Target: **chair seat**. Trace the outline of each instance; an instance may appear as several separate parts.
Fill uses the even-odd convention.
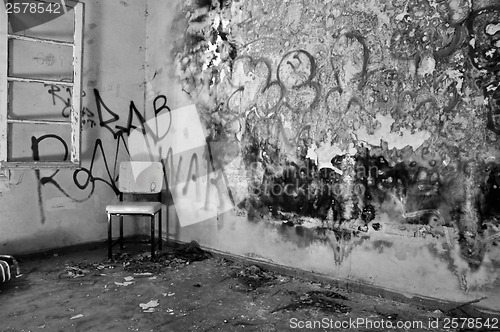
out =
[[[106,206],[106,210],[108,214],[146,214],[153,215],[161,210],[162,204],[159,202],[117,202],[119,203],[111,204]]]

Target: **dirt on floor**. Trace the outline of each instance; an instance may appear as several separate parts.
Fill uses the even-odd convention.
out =
[[[20,261],[22,276],[0,285],[0,330],[5,332],[24,331],[253,331],[488,331],[500,330],[498,316],[481,313],[470,304],[450,304],[441,308],[423,308],[374,296],[370,296],[266,270],[258,265],[245,265],[223,258],[215,257],[199,248],[195,242],[175,249],[169,248],[158,254],[155,260],[151,262],[149,253],[136,247],[129,247],[108,260],[105,247],[68,253],[62,251]],[[472,329],[478,322],[482,325],[481,329]]]

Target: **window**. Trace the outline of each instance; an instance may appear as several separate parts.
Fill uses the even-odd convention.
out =
[[[59,8],[63,8],[64,12],[57,16],[52,17],[45,15],[46,22],[17,32],[13,23],[15,12],[12,12],[13,3],[36,3],[39,9],[57,2],[30,0],[0,2],[0,168],[51,168],[80,167],[80,157],[83,44],[84,4],[76,2],[68,6],[69,0],[60,2]],[[69,96],[63,111],[54,107],[57,91],[63,91]]]

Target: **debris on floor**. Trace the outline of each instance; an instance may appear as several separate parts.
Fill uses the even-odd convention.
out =
[[[65,265],[65,271],[59,275],[59,279],[77,278],[81,278],[87,276],[105,275],[102,270],[109,269],[113,269],[115,266],[107,264],[106,266],[101,263],[95,262],[90,263],[82,262],[71,262]]]
[[[135,276],[145,277],[149,277],[153,275],[151,272],[143,272],[141,273],[134,273]]]
[[[81,269],[80,267],[71,266],[67,266],[66,268],[67,272],[67,276],[70,277],[75,278],[82,277],[89,273],[90,271],[85,269]]]
[[[190,263],[194,261],[201,261],[212,257],[211,253],[202,249],[199,244],[195,241],[191,241],[190,243],[180,245],[179,248],[174,249],[174,257],[182,259]]]
[[[181,245],[173,250],[164,252],[157,252],[155,259],[151,260],[151,254],[148,252],[132,255],[125,253],[118,253],[114,255],[113,262],[121,262],[125,270],[137,273],[154,273],[163,270],[165,267],[177,269],[196,261],[201,261],[211,257],[210,253],[202,249],[196,241],[191,241],[190,243]]]
[[[315,308],[326,313],[347,313],[351,311],[352,308],[335,300],[347,301],[348,298],[342,295],[332,291],[310,291],[303,294],[295,296],[295,298],[290,303],[280,306],[270,312],[272,313],[284,310],[295,311],[300,309],[311,308]]]
[[[70,320],[78,319],[84,317],[84,315],[83,314],[80,314],[76,315],[70,318]]]
[[[152,300],[146,303],[140,303],[139,306],[143,309],[143,313],[144,312],[150,313],[155,311],[155,309],[159,304],[158,300]]]
[[[255,265],[251,265],[240,270],[237,274],[238,279],[244,284],[250,288],[255,289],[263,286],[273,282],[276,278],[273,274]]]
[[[411,303],[402,303],[339,288],[331,284],[312,281],[267,270],[256,262],[247,264],[243,261],[234,262],[228,259],[207,259],[186,264],[192,260],[167,247],[152,263],[142,245],[134,251],[131,247],[117,260],[107,260],[107,247],[98,250],[69,253],[44,259],[22,260],[24,276],[1,284],[2,310],[0,316],[3,320],[2,331],[14,332],[42,330],[51,331],[91,331],[95,332],[120,331],[219,331],[232,332],[240,330],[278,332],[291,330],[290,322],[321,321],[325,316],[334,321],[343,321],[349,318],[376,321],[420,321],[424,324],[437,318],[441,321],[449,317],[485,317],[474,311],[474,303],[455,303],[426,309]],[[196,246],[186,247],[188,253],[194,248],[195,258],[207,257],[197,252]],[[428,328],[414,331],[451,331],[447,329]],[[390,329],[396,332],[408,331],[403,329]]]
[[[243,291],[253,291],[261,287],[267,286],[272,287],[276,284],[282,284],[290,281],[290,277],[281,275],[274,272],[268,271],[256,265],[242,266],[224,258],[217,260],[217,264],[231,269],[229,273],[224,276],[220,281],[220,283],[230,278],[235,278],[247,288]]]

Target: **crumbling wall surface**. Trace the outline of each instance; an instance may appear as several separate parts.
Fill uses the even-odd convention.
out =
[[[496,1],[448,0],[315,1],[215,0],[180,1],[168,5],[152,0],[148,2],[150,15],[148,25],[148,92],[153,95],[168,85],[170,97],[195,103],[208,133],[208,141],[221,146],[237,146],[246,178],[231,182],[231,165],[225,168],[233,197],[238,197],[235,216],[222,215],[215,219],[180,229],[177,235],[182,239],[197,238],[201,243],[215,248],[343,278],[360,281],[411,293],[455,300],[467,300],[487,296],[480,304],[499,310],[500,256],[500,152],[498,148],[500,129],[500,7]],[[162,21],[161,12],[175,13],[166,22]],[[216,151],[223,160],[229,153],[222,148]]]
[[[145,119],[154,110],[144,110],[145,2],[122,0],[85,1],[83,92],[82,104],[81,167],[77,169],[10,170],[0,180],[0,247],[3,253],[15,254],[32,252],[84,243],[104,240],[107,236],[106,204],[117,199],[117,162],[128,157],[126,138],[131,129],[140,126],[140,120],[134,110]],[[11,116],[22,116],[33,119],[47,119],[68,121],[71,107],[71,90],[56,84],[15,83],[10,96]],[[25,77],[59,80],[71,80],[72,49],[23,41],[15,44],[11,53],[11,69],[20,71]],[[62,161],[69,158],[66,150],[71,147],[69,136],[60,134],[70,126],[61,126],[56,129],[45,126],[21,126],[8,137],[10,154],[18,160],[43,160]],[[72,40],[73,20],[71,10],[55,19],[18,33],[58,40]],[[124,230],[128,236],[139,230],[127,222]]]

